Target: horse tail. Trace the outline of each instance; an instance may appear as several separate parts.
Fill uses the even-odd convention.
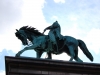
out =
[[[86,56],[92,61],[93,61],[93,56],[92,55],[87,48],[86,44],[81,40],[78,40],[80,49],[81,49]]]

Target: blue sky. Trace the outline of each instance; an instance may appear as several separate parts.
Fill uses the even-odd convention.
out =
[[[14,33],[16,28],[18,29],[23,26],[27,25],[35,27],[42,32],[44,28],[50,25],[55,21],[58,20],[58,21],[61,26],[61,34],[64,35],[69,35],[75,37],[75,38],[83,40],[86,44],[89,50],[92,54],[94,58],[93,64],[94,63],[98,63],[100,62],[99,57],[100,59],[100,0],[0,0],[0,75],[5,75],[5,71],[4,56],[14,56],[17,52],[23,48],[21,41],[16,38]],[[63,60],[67,61],[70,57],[64,53],[60,55],[53,55],[53,59]],[[36,57],[35,51],[34,50],[32,51],[28,51],[23,53],[22,56],[35,57]],[[80,49],[79,50],[79,57],[85,62],[90,62]],[[42,57],[44,58],[46,56],[45,53]],[[44,34],[48,34],[48,30],[47,32]]]

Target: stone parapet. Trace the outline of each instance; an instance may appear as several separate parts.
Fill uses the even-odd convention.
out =
[[[42,59],[33,58],[23,57],[15,57],[5,56],[5,63],[6,71],[6,75],[100,75],[100,64],[94,63],[84,63],[72,62],[60,60],[56,60]]]

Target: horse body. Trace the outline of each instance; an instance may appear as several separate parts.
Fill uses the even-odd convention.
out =
[[[20,36],[24,34],[24,36],[26,36],[28,40],[29,39],[33,44],[34,45],[27,47],[26,47],[22,50],[17,53],[16,56],[17,57],[19,57],[24,51],[32,49],[33,50],[34,49],[35,50],[37,54],[37,58],[40,58],[44,51],[45,53],[46,51],[48,55],[48,59],[52,59],[51,53],[56,54],[55,52],[56,46],[53,46],[53,50],[47,52],[48,51],[46,50],[49,42],[49,39],[47,35],[39,34],[41,33],[36,30],[34,30],[35,28],[33,30],[35,31],[31,32],[29,31],[27,27],[26,26],[26,30],[25,27],[22,28],[21,27],[19,31],[16,32],[16,36],[20,38],[19,36],[20,34]],[[88,50],[85,44],[82,40],[78,40],[70,36],[63,36],[64,38],[64,40],[57,41],[59,42],[57,43],[59,48],[58,47],[59,53],[57,54],[60,54],[64,52],[66,53],[71,57],[69,61],[72,61],[74,59],[78,62],[83,62],[78,56],[78,46],[79,46],[85,55],[92,61],[93,61],[93,57],[89,51]],[[25,32],[23,33],[21,33],[20,30],[22,30]],[[24,43],[23,41],[27,41],[25,40],[19,39]],[[24,38],[25,38],[25,37],[21,37]]]

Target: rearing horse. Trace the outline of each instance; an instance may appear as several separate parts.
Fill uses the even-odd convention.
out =
[[[47,52],[47,49],[49,48],[47,48],[49,44],[49,40],[48,35],[45,35],[40,32],[34,28],[32,27],[24,26],[22,27],[18,30],[16,29],[17,32],[15,34],[17,38],[21,40],[23,45],[28,45],[28,40],[32,42],[32,45],[24,48],[23,50],[19,51],[16,55],[16,57],[19,57],[24,51],[32,49],[33,51],[33,49],[35,50],[37,54],[37,58],[40,58],[44,51],[45,53],[46,51],[48,55],[48,59],[52,59],[51,53],[55,54],[55,50],[54,49],[56,49],[55,45],[54,47],[53,45],[53,50],[50,50]],[[64,42],[63,40],[59,41],[58,45],[59,49],[58,47],[59,53],[57,54],[60,54],[64,52],[66,53],[71,57],[69,61],[72,61],[74,59],[78,62],[83,62],[78,56],[78,45],[80,48],[87,57],[88,58],[92,61],[93,61],[93,57],[92,55],[87,48],[85,44],[82,40],[76,39],[70,36],[63,36],[64,38]]]

